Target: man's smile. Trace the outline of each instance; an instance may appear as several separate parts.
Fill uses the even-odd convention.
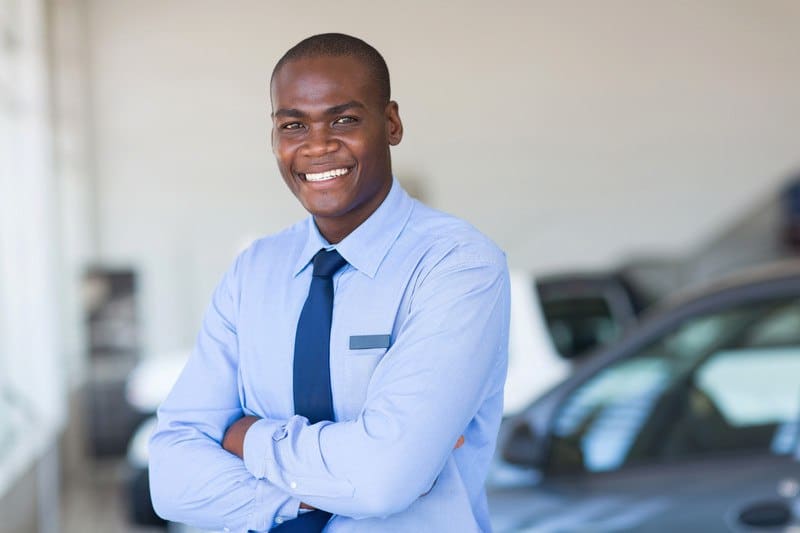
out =
[[[328,181],[349,174],[353,167],[341,167],[320,172],[308,173],[299,173],[299,176],[307,182],[319,182]]]

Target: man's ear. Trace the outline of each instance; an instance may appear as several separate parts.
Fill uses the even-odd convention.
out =
[[[403,133],[403,126],[399,114],[399,108],[397,102],[391,100],[387,105],[385,111],[387,137],[391,146],[398,145],[402,139]]]

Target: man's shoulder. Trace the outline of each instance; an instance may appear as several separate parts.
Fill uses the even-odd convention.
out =
[[[491,239],[465,220],[415,201],[415,205],[406,227],[406,238],[422,243],[431,255],[447,256],[450,262],[455,261],[468,262],[491,263],[504,267],[506,262],[505,254]]]
[[[261,264],[265,261],[273,262],[278,261],[284,261],[299,254],[305,244],[308,233],[307,220],[302,220],[276,233],[263,236],[256,239],[240,253],[237,261],[243,268],[256,264]]]

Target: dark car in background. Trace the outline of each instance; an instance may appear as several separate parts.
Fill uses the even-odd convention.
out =
[[[615,272],[599,272],[595,273],[574,273],[545,276],[536,279],[533,288],[537,293],[547,327],[556,349],[563,358],[573,360],[585,355],[595,348],[609,344],[618,338],[637,323],[637,316],[649,305],[626,278]]]
[[[663,532],[768,531],[800,526],[800,464],[797,459],[800,410],[800,261],[790,261],[738,275],[675,298],[662,305],[626,337],[576,366],[572,375],[549,391],[518,415],[505,421],[498,444],[502,457],[490,477],[490,502],[494,531],[628,531]]]
[[[509,344],[509,365],[504,398],[504,416],[513,416],[550,387],[566,378],[571,372],[574,364],[597,348],[615,341],[637,324],[639,314],[648,303],[639,290],[618,271],[568,272],[544,276],[534,276],[528,273],[512,270],[510,274],[511,288],[511,318]]]

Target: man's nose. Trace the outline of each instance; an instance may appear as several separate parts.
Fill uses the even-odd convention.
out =
[[[339,141],[332,136],[326,128],[314,128],[310,130],[302,149],[302,154],[311,157],[318,157],[336,151],[339,147]]]

